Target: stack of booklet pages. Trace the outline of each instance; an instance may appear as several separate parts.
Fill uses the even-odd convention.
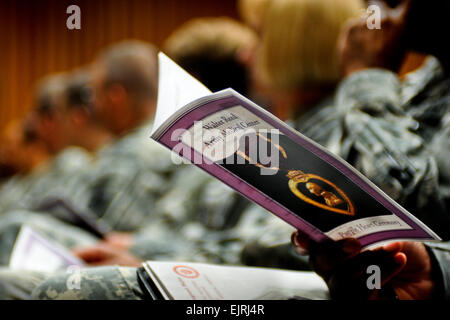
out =
[[[250,267],[224,266],[197,263],[146,261],[139,270],[139,279],[152,299],[159,300],[271,300],[304,299],[320,300],[329,299],[328,290],[324,281],[313,272],[291,271],[275,269]]]

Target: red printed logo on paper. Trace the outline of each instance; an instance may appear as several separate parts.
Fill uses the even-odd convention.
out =
[[[184,277],[187,278],[193,279],[199,277],[199,272],[193,268],[188,266],[180,265],[173,267],[173,271],[179,275]]]

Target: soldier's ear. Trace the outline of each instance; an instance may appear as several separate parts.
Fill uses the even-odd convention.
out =
[[[84,108],[78,108],[76,109],[71,111],[70,117],[72,122],[77,126],[79,126],[84,124],[88,121],[89,115],[90,117],[89,111]]]

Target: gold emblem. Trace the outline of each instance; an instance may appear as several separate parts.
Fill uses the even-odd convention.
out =
[[[355,209],[353,204],[348,196],[343,191],[330,181],[320,176],[313,174],[305,173],[300,170],[287,170],[286,178],[289,178],[288,185],[292,193],[302,200],[310,204],[319,208],[337,213],[353,216],[355,215]],[[324,203],[319,202],[305,195],[298,188],[298,184],[304,183],[307,190],[316,197],[322,197],[324,202]],[[284,148],[259,133],[256,133],[259,137],[274,145],[285,159],[287,159],[287,154]],[[310,180],[318,180],[323,182],[329,186],[339,194],[337,195],[332,192],[324,190],[321,186]],[[272,170],[281,170],[279,167],[269,167],[257,162],[253,162],[256,167]],[[238,150],[237,154],[241,156],[248,161],[252,163],[252,159],[242,151]],[[347,205],[347,210],[335,207],[344,203]]]
[[[354,216],[355,212],[352,202],[344,192],[334,184],[326,179],[314,174],[306,174],[299,170],[289,170],[286,176],[289,178],[288,184],[292,193],[302,200],[310,204],[323,209],[334,212],[347,215]],[[312,194],[316,196],[321,197],[324,199],[325,204],[319,202],[312,199],[301,192],[297,187],[299,183],[305,183],[305,187]],[[321,186],[309,180],[319,180],[334,188],[344,200],[340,198],[333,193],[325,190]],[[347,205],[347,210],[345,210],[335,207],[345,202]]]

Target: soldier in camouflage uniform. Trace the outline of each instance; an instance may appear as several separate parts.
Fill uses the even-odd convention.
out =
[[[374,69],[358,72],[345,79],[338,88],[335,105],[315,110],[298,122],[299,131],[328,148],[345,159],[395,200],[428,225],[443,238],[450,239],[450,213],[448,209],[450,202],[449,193],[448,166],[444,160],[448,151],[445,145],[449,130],[446,124],[450,114],[449,102],[450,80],[444,76],[443,69],[436,58],[430,56],[420,69],[407,75],[401,82],[393,72],[380,69]]]
[[[90,115],[90,102],[82,99],[82,93],[88,79],[84,71],[75,71],[69,80],[67,76],[53,76],[48,80],[44,80],[38,93],[36,109],[30,119],[30,130],[34,138],[44,142],[48,149],[53,152],[60,151],[47,163],[43,164],[28,175],[16,175],[1,186],[0,193],[0,237],[5,240],[0,242],[0,258],[1,264],[7,264],[14,239],[23,224],[36,226],[37,231],[69,248],[96,243],[96,237],[81,230],[73,233],[74,227],[70,225],[77,225],[76,217],[70,212],[60,207],[55,210],[44,209],[38,211],[39,206],[50,197],[54,198],[69,199],[81,205],[86,196],[87,188],[83,187],[86,183],[88,176],[81,174],[94,161],[91,152],[111,136],[104,129],[100,128]],[[78,146],[68,147],[61,151],[64,146],[73,144]],[[94,220],[94,216],[85,213],[89,219]],[[68,222],[67,226],[60,221]],[[79,120],[73,122],[75,116]],[[55,134],[59,139],[54,139]],[[90,135],[87,140],[85,135]]]
[[[442,3],[431,8],[420,1],[410,0],[401,3],[394,10],[379,2],[383,11],[382,29],[376,31],[368,29],[366,21],[356,20],[349,22],[340,40],[339,54],[341,58],[344,74],[348,76],[339,87],[335,103],[338,112],[334,115],[334,109],[322,108],[313,113],[306,122],[301,124],[303,131],[312,138],[324,137],[321,143],[332,148],[395,199],[426,223],[443,238],[448,240],[450,232],[448,186],[448,142],[448,127],[450,87],[449,76],[450,69],[449,48],[442,43],[439,33],[446,28],[444,20],[445,14],[450,8],[450,3]],[[399,299],[450,299],[450,243],[427,243],[426,247],[419,243],[409,242],[388,244],[384,249],[384,258],[377,259],[374,252],[359,253],[360,248],[354,239],[345,239],[342,243],[312,244],[299,233],[292,238],[295,245],[309,251],[312,268],[327,281],[332,297],[344,299],[375,299],[392,298],[392,288]],[[357,274],[369,265],[375,264],[383,268],[388,255],[395,268],[385,271],[393,277],[382,285],[382,290],[370,291]],[[395,74],[387,70],[397,70],[406,50],[414,50],[434,55],[440,59],[429,57],[420,69],[407,75],[400,82]],[[345,245],[348,250],[343,254],[341,245]],[[388,296],[382,296],[387,288]],[[322,124],[314,128],[314,123]]]
[[[148,138],[151,127],[150,116],[154,107],[156,92],[156,65],[154,48],[147,44],[136,42],[125,42],[117,45],[108,50],[99,58],[93,73],[93,81],[95,85],[99,118],[116,134],[128,134],[98,151],[94,157],[80,148],[71,148],[59,154],[52,163],[28,177],[15,177],[2,186],[0,204],[2,213],[15,209],[35,209],[45,199],[58,197],[74,205],[92,218],[104,224],[110,229],[131,231],[142,225],[143,221],[147,218],[155,200],[165,191],[165,184],[174,168],[169,156],[169,152]],[[129,99],[124,97],[108,110],[109,102],[108,97],[120,86],[126,89]],[[142,126],[129,132],[137,123]]]

